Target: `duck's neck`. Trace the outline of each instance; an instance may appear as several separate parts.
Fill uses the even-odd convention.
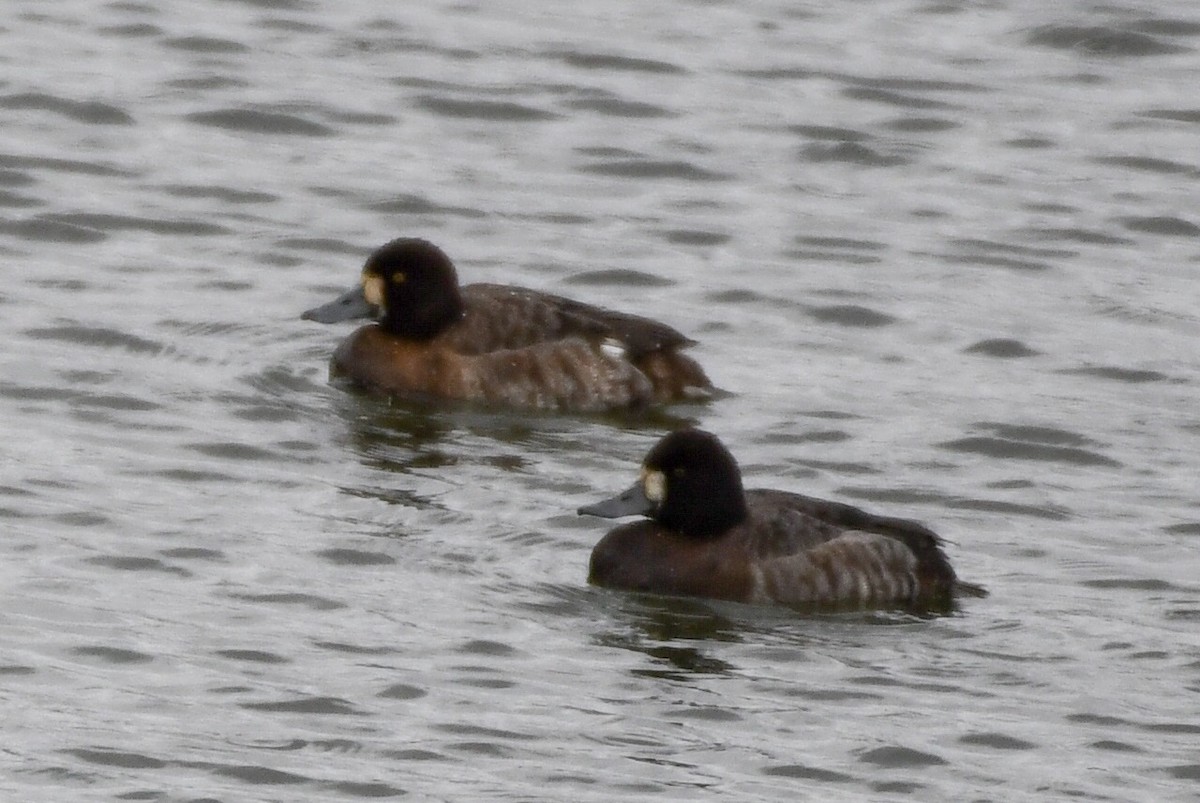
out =
[[[671,529],[693,538],[710,538],[718,536],[748,519],[749,511],[743,490],[740,486],[711,494],[703,506],[688,505],[684,510],[671,510],[668,506],[655,517],[663,524]]]
[[[409,304],[406,309],[389,309],[379,323],[382,328],[390,334],[401,338],[417,340],[428,340],[436,337],[462,319],[466,313],[465,304],[456,287],[452,292],[440,293],[416,304]]]

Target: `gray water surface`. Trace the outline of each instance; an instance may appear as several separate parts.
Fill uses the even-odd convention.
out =
[[[0,798],[15,800],[675,800],[1191,800],[1200,780],[1200,542],[1197,273],[1200,269],[1200,14],[1192,3],[663,2],[525,3],[218,2],[179,4],[13,1],[0,14],[0,448]],[[396,235],[429,237],[454,257],[464,280],[520,284],[664,319],[701,342],[693,351],[729,397],[642,420],[403,408],[328,386],[326,360],[348,327],[315,327],[298,314],[352,283],[367,252]],[[586,586],[586,558],[607,525],[572,511],[629,485],[648,446],[681,420],[718,432],[742,463],[748,484],[833,497],[927,522],[945,536],[959,574],[992,590],[952,616],[923,620],[891,614],[813,617],[771,609],[626,595]]]

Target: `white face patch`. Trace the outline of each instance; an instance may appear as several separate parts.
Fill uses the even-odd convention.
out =
[[[648,499],[657,505],[661,504],[665,498],[666,494],[666,476],[660,471],[643,469],[641,479],[643,491]]]
[[[364,297],[369,304],[382,310],[385,306],[384,281],[383,277],[377,275],[364,275],[362,279],[362,285]]]

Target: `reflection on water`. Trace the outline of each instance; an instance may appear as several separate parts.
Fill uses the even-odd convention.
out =
[[[708,606],[691,600],[651,597],[635,598],[620,602],[619,618],[612,624],[621,626],[621,630],[595,634],[593,640],[598,646],[635,651],[649,658],[649,665],[631,670],[635,676],[684,681],[692,674],[725,674],[735,669],[732,665],[712,655],[709,649],[709,642],[741,640],[742,636],[735,622],[721,616]]]

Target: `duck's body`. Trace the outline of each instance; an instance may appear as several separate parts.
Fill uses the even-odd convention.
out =
[[[326,322],[365,316],[378,317],[380,322],[360,328],[338,347],[331,362],[331,374],[373,391],[411,399],[472,401],[490,405],[569,411],[596,411],[640,408],[653,404],[706,398],[713,387],[698,363],[678,351],[693,343],[671,327],[648,318],[620,313],[534,290],[491,284],[474,284],[459,288],[453,266],[441,250],[424,240],[395,240],[375,252],[364,266],[362,287],[323,307],[306,312],[304,318]]]
[[[817,609],[901,608],[917,610],[947,610],[956,595],[983,595],[981,588],[958,581],[935,533],[916,521],[874,515],[852,506],[777,490],[742,490],[737,464],[715,437],[692,429],[667,435],[648,455],[640,483],[615,499],[579,511],[609,517],[641,512],[651,518],[613,528],[593,549],[588,579],[597,585],[628,590]]]

